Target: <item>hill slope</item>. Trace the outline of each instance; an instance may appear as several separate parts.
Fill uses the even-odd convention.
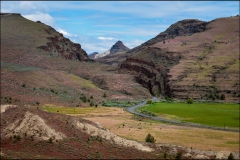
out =
[[[149,153],[155,150],[144,144],[143,144],[121,138],[105,130],[100,126],[92,122],[77,117],[73,117],[61,114],[57,114],[49,113],[34,107],[20,106],[16,106],[11,108],[6,109],[5,112],[1,113],[1,157],[10,158],[56,158],[77,159],[81,158],[86,159],[86,158],[97,159],[119,158],[126,159],[131,157],[134,158],[143,158],[147,159],[152,158],[157,158],[156,154]],[[122,154],[123,152],[127,154]]]
[[[27,103],[36,104],[38,101],[41,104],[47,103],[60,104],[75,106],[77,105],[86,106],[90,105],[90,100],[94,104],[98,104],[105,100],[109,100],[113,99],[117,100],[131,100],[151,97],[146,89],[134,81],[133,77],[129,75],[116,73],[116,68],[96,63],[91,62],[88,58],[86,53],[79,44],[76,44],[65,38],[59,33],[52,28],[44,24],[30,21],[17,14],[1,14],[1,103],[9,103],[11,98],[11,103]],[[86,102],[78,98],[87,96]],[[106,93],[107,97],[103,97],[104,93]],[[91,99],[91,94],[94,98]]]
[[[240,94],[239,89],[239,17],[232,17],[230,18],[219,18],[208,23],[196,20],[186,20],[180,21],[172,25],[164,32],[140,46],[128,51],[129,56],[121,65],[122,72],[129,72],[134,74],[136,80],[145,87],[149,89],[150,93],[156,95],[162,95],[177,98],[183,98],[192,97],[195,99],[221,100],[221,95],[225,96],[226,100],[238,102]]]

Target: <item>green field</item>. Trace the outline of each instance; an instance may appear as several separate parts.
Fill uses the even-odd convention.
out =
[[[150,104],[140,108],[139,109],[143,109],[154,113],[158,116],[164,118],[174,120],[178,120],[186,122],[191,122],[205,125],[223,127],[235,128],[239,128],[239,104],[228,104],[206,103],[195,103],[191,104],[181,103],[175,103],[157,102],[159,103]]]
[[[49,104],[45,104],[47,105],[44,105],[42,109],[48,112],[54,113],[67,114],[83,114],[100,113],[104,113],[109,112],[112,110],[106,107],[102,107],[100,106],[96,108],[97,107],[82,107],[84,108],[78,107],[62,107],[61,105],[61,107]]]

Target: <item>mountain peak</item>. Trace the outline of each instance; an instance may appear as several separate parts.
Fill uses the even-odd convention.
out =
[[[122,42],[123,41],[118,40],[111,48],[110,50],[110,54],[115,54],[113,53],[128,51],[129,49],[129,48],[125,46]]]
[[[115,44],[123,44],[122,41],[118,40]]]

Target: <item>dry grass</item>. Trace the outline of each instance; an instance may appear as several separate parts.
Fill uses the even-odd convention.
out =
[[[99,116],[95,114],[94,115],[90,115],[86,113],[85,115],[80,115],[85,119],[90,120],[96,123],[100,123],[104,127],[114,133],[121,136],[126,138],[144,142],[147,134],[150,133],[155,137],[157,143],[166,143],[188,147],[191,147],[202,150],[227,151],[239,151],[239,133],[212,130],[195,128],[190,128],[188,127],[171,125],[160,123],[145,119],[140,119],[136,117],[135,118],[127,112],[122,110],[122,108],[111,108],[114,112],[101,113]],[[118,112],[117,114],[116,109]]]

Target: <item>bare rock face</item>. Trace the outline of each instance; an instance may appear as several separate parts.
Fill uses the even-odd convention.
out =
[[[181,57],[176,51],[176,53],[172,52],[167,52],[158,48],[148,47],[150,48],[144,49],[140,52],[143,53],[148,53],[146,57],[144,58],[140,58],[132,56],[133,57],[129,57],[121,64],[120,69],[124,72],[131,72],[134,76],[136,81],[142,85],[143,87],[147,88],[152,95],[157,95],[162,94],[166,95],[170,97],[172,96],[172,92],[170,87],[168,83],[169,81],[169,77],[168,73],[170,68],[174,65],[178,63]]]
[[[46,45],[37,47],[38,48],[43,50],[47,52],[52,56],[60,56],[66,59],[73,60],[84,61],[88,61],[89,59],[87,53],[82,49],[80,44],[75,43],[71,42],[68,38],[63,37],[63,35],[59,33],[57,33],[57,31],[51,27],[47,28],[49,29],[45,29],[45,32],[50,35],[47,37],[48,41]]]

